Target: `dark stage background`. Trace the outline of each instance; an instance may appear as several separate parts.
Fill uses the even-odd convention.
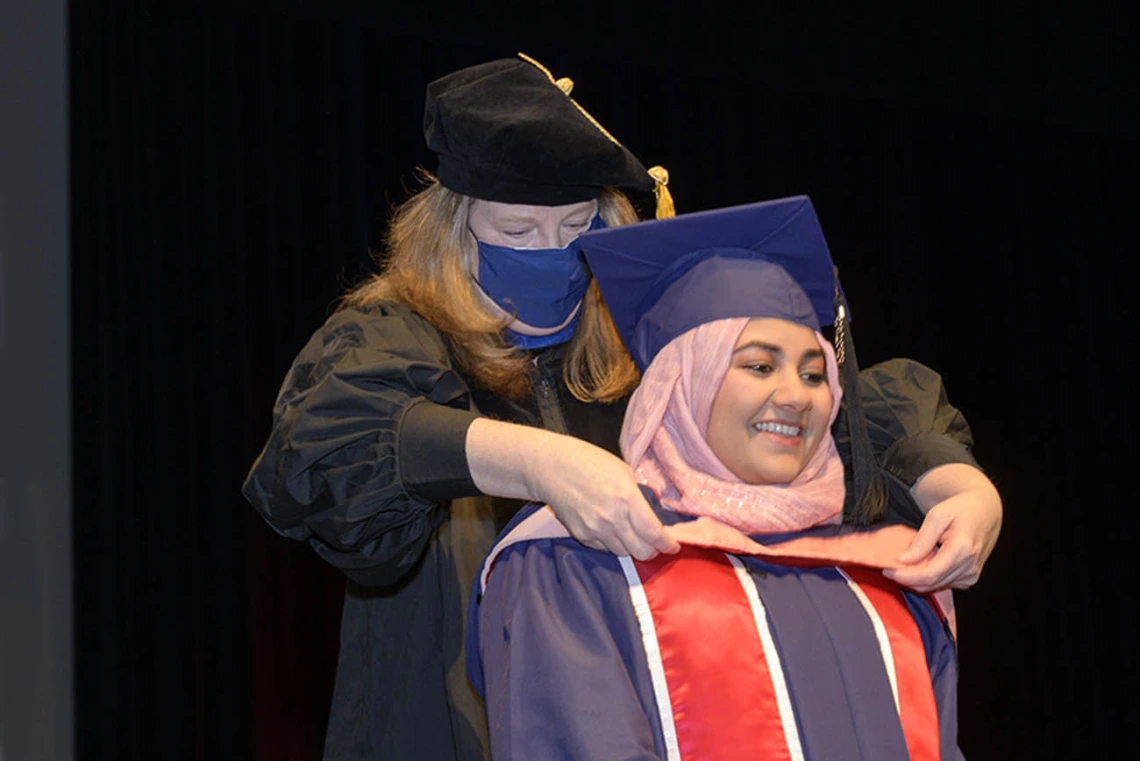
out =
[[[961,745],[968,759],[1107,759],[1132,732],[1127,700],[1112,695],[1136,679],[1136,499],[1124,477],[1135,464],[1136,180],[1136,65],[1122,14],[1024,3],[978,12],[913,4],[875,12],[856,2],[841,10],[757,2],[747,14],[704,3],[578,3],[573,11],[536,13],[534,4],[313,2],[73,0],[70,8],[75,592],[78,759],[317,759],[331,686],[342,580],[309,552],[268,530],[239,494],[239,484],[269,431],[271,402],[290,361],[345,288],[367,272],[391,207],[415,186],[414,167],[431,164],[419,134],[425,84],[457,67],[525,51],[577,84],[574,96],[645,162],[667,166],[680,212],[801,193],[812,195],[845,280],[864,364],[899,354],[938,368],[975,429],[978,456],[1005,497],[1006,527],[979,587],[959,595],[961,638]]]

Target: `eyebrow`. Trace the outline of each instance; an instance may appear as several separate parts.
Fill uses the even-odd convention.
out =
[[[495,222],[500,224],[507,223],[513,223],[534,224],[538,221],[535,217],[522,214],[507,214],[496,218]]]
[[[733,350],[734,355],[740,352],[750,349],[758,349],[782,356],[785,352],[781,347],[760,341],[751,341]],[[812,359],[820,358],[824,357],[822,349],[809,349],[803,353],[800,359],[801,362]]]

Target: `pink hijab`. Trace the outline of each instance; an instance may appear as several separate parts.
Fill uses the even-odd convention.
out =
[[[791,483],[780,485],[755,485],[742,482],[714,455],[705,438],[714,399],[729,368],[735,344],[750,318],[732,318],[706,323],[672,340],[654,358],[630,401],[621,432],[621,451],[641,482],[655,489],[666,507],[678,513],[712,517],[747,534],[781,533],[841,522],[845,492],[843,467],[830,432],[841,398],[835,354],[828,341],[816,332],[825,360],[832,405],[827,430],[806,466]]]

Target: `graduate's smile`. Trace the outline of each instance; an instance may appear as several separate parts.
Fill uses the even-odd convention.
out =
[[[793,440],[798,440],[802,434],[803,426],[797,423],[793,423],[777,421],[764,421],[753,425],[758,432],[772,435],[778,439],[789,443]]]

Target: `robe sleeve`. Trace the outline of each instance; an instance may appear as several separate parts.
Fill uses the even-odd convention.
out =
[[[493,757],[498,761],[529,759],[589,761],[647,761],[664,757],[656,709],[652,701],[652,688],[618,560],[610,554],[568,547],[569,540],[539,540],[513,545],[498,557],[479,605],[476,626]]]
[[[909,359],[892,359],[865,369],[860,373],[859,391],[871,441],[882,467],[909,487],[924,473],[940,464],[961,463],[979,467],[970,450],[973,440],[969,425],[961,412],[950,404],[940,375],[926,366]],[[836,442],[841,454],[848,461],[849,444],[845,422],[839,420],[835,426]]]
[[[395,582],[418,561],[431,535],[445,518],[441,501],[477,493],[465,459],[466,430],[475,416],[468,387],[452,367],[443,339],[425,320],[397,304],[366,311],[343,310],[333,315],[312,337],[292,365],[277,397],[269,439],[244,482],[243,494],[277,532],[289,538],[308,541],[320,556],[362,584],[379,585]]]

